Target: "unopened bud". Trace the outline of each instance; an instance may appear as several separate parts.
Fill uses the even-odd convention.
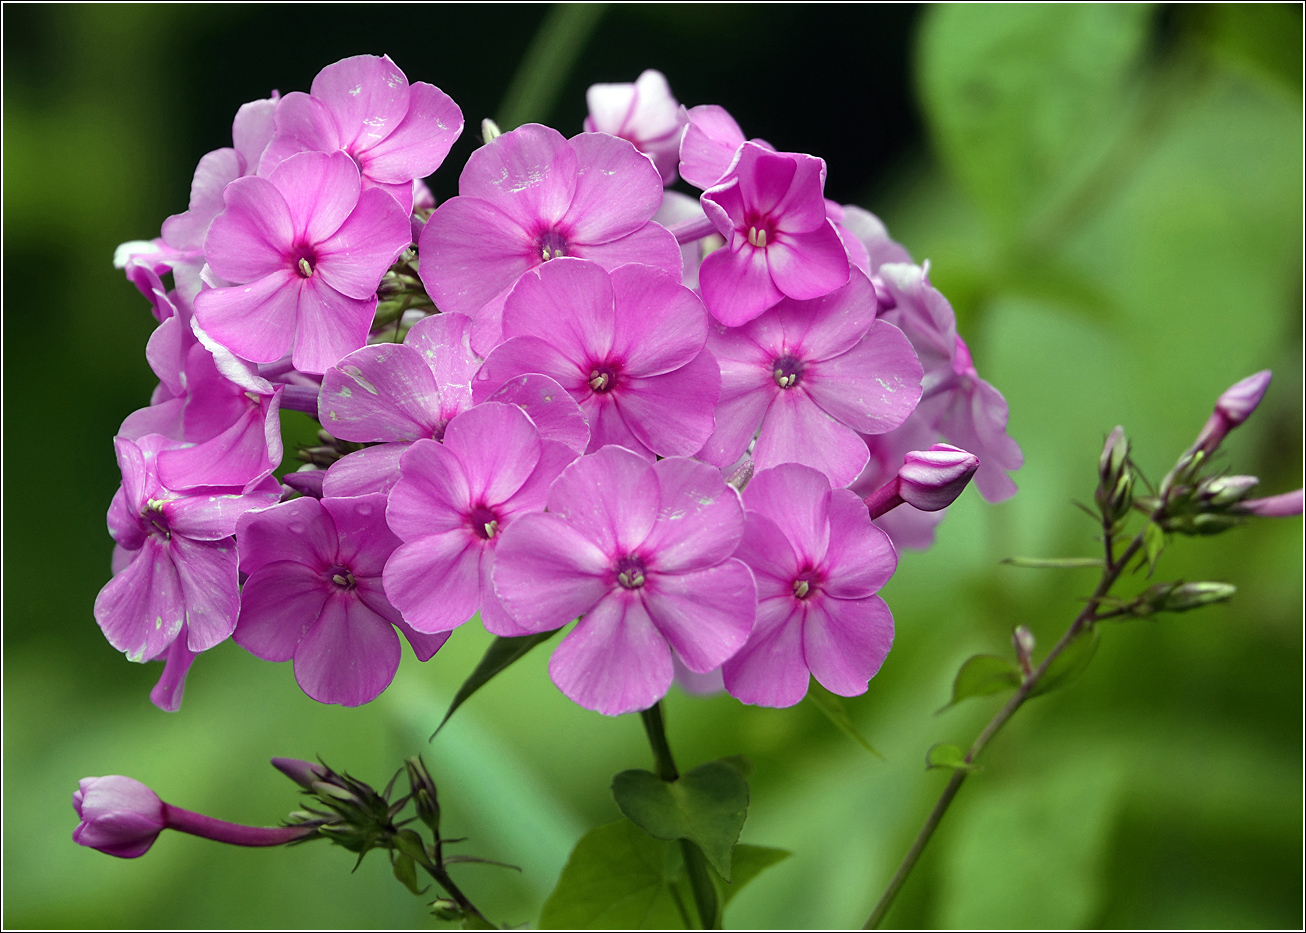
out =
[[[911,451],[906,454],[904,464],[898,473],[899,482],[898,493],[904,502],[922,511],[939,511],[955,501],[970,481],[979,466],[979,459],[976,455],[951,445],[937,444],[924,451]]]
[[[481,128],[483,143],[487,145],[503,133],[495,121],[489,118],[484,118],[481,123]]]
[[[464,915],[463,911],[454,900],[446,898],[440,898],[430,904],[431,912],[437,919],[445,921],[452,921],[461,919]]]
[[[1024,625],[1020,625],[1013,630],[1012,639],[1021,668],[1027,678],[1032,672],[1031,660],[1035,647],[1035,638],[1032,632]]]
[[[1237,511],[1261,517],[1286,517],[1302,515],[1304,503],[1302,488],[1295,491],[1274,496],[1241,501],[1237,507]]]
[[[440,808],[435,784],[420,756],[415,756],[408,759],[406,764],[411,790],[411,795],[419,818],[439,837]]]
[[[1197,492],[1198,500],[1210,506],[1219,507],[1231,505],[1243,500],[1259,482],[1258,477],[1246,475],[1214,477],[1201,483]]]
[[[1135,615],[1147,616],[1157,612],[1182,612],[1225,601],[1232,597],[1236,591],[1235,585],[1220,582],[1202,581],[1189,583],[1175,582],[1158,584],[1148,589],[1135,600],[1131,607]]]
[[[296,783],[305,789],[311,789],[314,783],[328,776],[329,770],[324,765],[291,758],[272,758],[272,765]]]
[[[1259,404],[1272,378],[1271,370],[1263,370],[1238,382],[1225,391],[1218,399],[1214,410],[1193,446],[1210,454],[1218,448],[1229,431],[1243,423],[1254,411]]]
[[[727,483],[741,493],[752,477],[755,469],[754,463],[751,459],[746,461],[732,472],[726,480]]]
[[[1130,446],[1122,426],[1117,426],[1107,438],[1099,460],[1099,468],[1100,484],[1103,488],[1110,489],[1115,487],[1128,459]]]

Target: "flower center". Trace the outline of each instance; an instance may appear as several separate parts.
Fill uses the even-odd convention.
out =
[[[550,229],[541,236],[538,242],[543,261],[559,258],[567,255],[567,246],[566,239],[556,230]]]
[[[489,508],[485,506],[478,506],[470,511],[467,517],[467,521],[474,535],[482,540],[488,541],[494,538],[498,532],[500,524],[496,514]]]
[[[799,383],[803,369],[802,361],[791,355],[786,355],[775,360],[773,367],[773,377],[777,385],[783,389],[792,388]]]
[[[315,270],[317,259],[316,253],[309,247],[304,246],[297,249],[295,255],[296,262],[294,264],[296,270],[302,278],[311,278]]]
[[[161,534],[165,540],[170,540],[170,530],[166,517],[162,514],[163,500],[147,500],[146,507],[141,513],[141,517],[151,528],[150,534]]]
[[[601,365],[593,368],[588,381],[590,388],[597,393],[606,393],[612,391],[615,387],[617,379],[617,367],[610,365]]]
[[[354,590],[356,587],[356,580],[349,568],[342,566],[337,566],[332,568],[329,572],[332,583],[341,590],[347,592]]]
[[[765,227],[750,226],[748,232],[748,242],[755,247],[764,249],[767,245],[767,233]]]
[[[624,588],[633,590],[642,587],[646,581],[645,574],[646,568],[644,562],[639,558],[633,555],[628,555],[620,560],[616,565],[617,573],[617,582]]]
[[[806,571],[795,578],[792,584],[793,593],[796,599],[804,600],[808,598],[816,591],[818,583],[816,571]]]

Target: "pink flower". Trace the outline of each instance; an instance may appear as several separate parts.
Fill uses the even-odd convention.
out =
[[[427,82],[412,84],[388,56],[358,55],[325,67],[314,79],[310,93],[292,92],[280,100],[275,113],[275,133],[261,159],[259,175],[270,176],[279,163],[302,151],[332,152],[343,151],[357,164],[364,189],[381,188],[397,200],[406,216],[413,208],[413,181],[435,172],[464,128],[461,110],[445,93]]]
[[[633,84],[594,84],[588,90],[586,96],[589,113],[584,122],[585,132],[600,132],[626,139],[653,161],[661,176],[664,185],[674,184],[677,175],[681,134],[688,117],[674,97],[665,76],[659,71],[650,69],[642,72]]]
[[[705,347],[709,322],[698,298],[672,275],[653,267],[631,263],[609,273],[593,262],[567,258],[554,260],[522,278],[506,301],[503,319],[504,342],[488,356],[473,385],[473,399],[481,401],[508,381],[527,373],[540,373],[558,382],[579,404],[590,426],[589,451],[614,443],[651,456],[693,455],[711,435],[720,382],[716,363]]]
[[[881,433],[897,427],[911,414],[920,396],[921,366],[905,337],[892,325],[876,320],[877,303],[872,285],[858,270],[846,286],[826,297],[803,302],[787,299],[741,328],[713,330],[708,343],[721,367],[722,389],[715,430],[698,456],[722,468],[738,460],[760,427],[753,458],[760,471],[787,462],[803,463],[823,471],[837,487],[850,483],[866,465],[869,453],[858,433]]]
[[[604,134],[581,134],[567,141],[556,130],[530,123],[498,137],[472,154],[460,176],[460,195],[437,207],[420,236],[420,275],[431,297],[442,310],[467,314],[476,321],[472,347],[485,354],[500,342],[502,306],[509,292],[521,276],[551,259],[567,256],[592,260],[608,271],[628,262],[646,263],[680,276],[679,248],[670,232],[650,221],[662,201],[661,179],[650,161],[627,142]]]
[[[807,155],[772,152],[754,143],[743,144],[727,177],[702,195],[702,207],[727,244],[704,258],[699,275],[704,301],[710,313],[726,326],[737,326],[750,321],[785,297],[806,301],[823,296],[848,282],[850,262],[838,233],[827,217],[823,191],[825,176],[825,161]]]
[[[1194,443],[1193,450],[1201,449],[1208,455],[1215,452],[1229,432],[1240,425],[1255,411],[1268,388],[1273,374],[1270,370],[1263,370],[1235,383],[1220,396],[1213,412]]]
[[[445,637],[422,635],[409,628],[385,596],[381,576],[385,562],[399,542],[385,523],[385,496],[374,494],[353,498],[300,498],[242,516],[238,530],[241,571],[249,575],[243,590],[234,640],[255,655],[268,661],[294,661],[295,679],[307,695],[320,702],[355,707],[371,701],[389,685],[398,667],[402,650],[394,628],[401,630],[421,660],[428,660],[444,643]]]
[[[731,557],[743,531],[743,513],[738,496],[711,466],[678,457],[652,463],[622,448],[610,446],[576,461],[552,484],[546,513],[524,516],[508,529],[499,547],[493,578],[497,595],[523,631],[536,632],[558,628],[577,616],[583,617],[552,654],[549,674],[563,693],[582,706],[610,715],[648,708],[664,696],[673,680],[673,655],[696,674],[711,671],[736,652],[752,630],[756,593],[748,567]]]
[[[680,176],[699,189],[710,189],[724,180],[741,146],[747,141],[774,152],[772,145],[761,139],[747,140],[737,122],[724,108],[716,105],[699,105],[684,112],[685,128],[680,140]]]
[[[148,435],[136,441],[120,437],[114,442],[124,482],[109,508],[109,529],[117,544],[114,578],[100,591],[95,604],[95,617],[111,644],[135,662],[161,657],[185,629],[188,650],[202,652],[225,640],[234,629],[239,598],[234,533],[238,519],[246,511],[275,503],[281,487],[271,476],[248,494],[210,490],[182,493],[166,487],[159,478],[158,455],[174,445],[159,435]]]
[[[845,696],[862,694],[886,657],[893,640],[893,619],[885,602],[874,594],[886,584],[896,568],[897,557],[886,535],[872,523],[863,504],[852,491],[832,488],[822,473],[791,462],[757,474],[743,492],[748,522],[737,554],[752,570],[758,585],[757,623],[746,645],[723,665],[725,689],[745,703],[777,707],[793,706],[806,695],[810,674],[831,692]]]
[[[388,597],[413,627],[422,632],[447,632],[466,622],[479,609],[485,628],[498,635],[518,635],[523,633],[498,602],[490,583],[496,550],[503,533],[524,516],[543,509],[550,484],[578,454],[559,442],[542,440],[530,418],[516,406],[489,401],[457,416],[449,423],[442,445],[425,439],[414,443],[401,459],[401,478],[390,493],[387,516],[390,526],[403,542],[386,564],[384,580]]]
[[[321,374],[345,354],[365,344],[377,301],[376,289],[384,272],[410,243],[409,219],[393,198],[378,189],[361,190],[358,169],[345,153],[305,152],[284,160],[266,178],[251,176],[234,180],[224,191],[226,209],[212,223],[204,248],[210,269],[232,285],[204,290],[195,299],[195,316],[205,331],[238,357],[270,364],[292,350],[295,369]]]

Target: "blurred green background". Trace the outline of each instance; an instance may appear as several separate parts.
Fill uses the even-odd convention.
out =
[[[933,742],[968,743],[1002,700],[981,698],[936,717],[958,664],[973,652],[1008,652],[1010,628],[1022,622],[1050,647],[1094,583],[1091,571],[1031,571],[998,566],[1000,557],[1094,554],[1093,525],[1071,502],[1090,499],[1101,440],[1117,422],[1128,427],[1139,462],[1155,479],[1197,432],[1220,390],[1267,366],[1276,377],[1262,408],[1226,445],[1228,468],[1260,475],[1267,494],[1302,485],[1301,9],[1296,6],[834,7],[704,6],[610,7],[577,54],[526,89],[527,116],[578,131],[590,82],[632,80],[644,66],[662,68],[682,102],[725,104],[750,134],[829,160],[829,195],[876,210],[953,302],[981,372],[1005,393],[1026,460],[1015,499],[993,508],[969,492],[948,516],[930,553],[907,553],[885,594],[897,619],[896,647],[868,692],[847,707],[887,762],[872,759],[807,704],[779,711],[743,707],[729,698],[668,697],[670,739],[682,766],[741,752],[756,762],[746,840],[796,853],[733,901],[726,922],[743,927],[848,927],[862,924],[947,777],[922,767]],[[198,661],[180,714],[158,712],[146,698],[160,667],[130,665],[102,639],[90,612],[110,562],[104,514],[118,480],[109,439],[124,416],[146,402],[153,381],[142,354],[153,319],[109,261],[117,242],[156,235],[162,219],[185,207],[191,170],[204,151],[230,144],[230,119],[242,101],[307,87],[319,67],[357,52],[389,52],[412,79],[435,82],[459,101],[471,127],[497,111],[547,6],[4,6],[4,925],[9,927],[380,927],[436,925],[375,854],[351,877],[349,854],[323,845],[249,852],[166,833],[146,858],[124,862],[73,845],[69,796],[82,775],[132,774],[176,804],[233,820],[273,824],[296,804],[270,756],[315,757],[382,785],[404,756],[423,750],[439,782],[450,832],[473,837],[468,851],[522,865],[522,875],[477,865],[457,869],[458,880],[500,923],[532,923],[577,837],[618,814],[606,788],[615,771],[650,765],[638,719],[603,717],[571,705],[549,682],[539,650],[468,702],[433,746],[424,740],[489,639],[470,625],[426,666],[408,656],[389,692],[360,711],[316,705],[297,690],[289,665],[267,665],[227,642]],[[983,773],[967,784],[887,922],[904,927],[1298,927],[1302,921],[1302,524],[1296,519],[1255,523],[1210,540],[1180,540],[1161,561],[1163,578],[1231,580],[1240,592],[1227,606],[1108,628],[1093,666],[1072,687],[1029,705],[991,747]],[[475,134],[467,133],[431,186],[449,197]]]

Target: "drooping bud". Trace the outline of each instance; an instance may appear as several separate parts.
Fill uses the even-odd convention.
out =
[[[330,771],[324,765],[291,758],[274,758],[270,760],[272,765],[304,789],[311,789],[313,784],[324,779]]]
[[[1303,489],[1274,496],[1241,501],[1236,507],[1236,511],[1261,517],[1288,517],[1302,514],[1304,504]]]
[[[1194,443],[1193,449],[1202,451],[1209,455],[1218,448],[1229,431],[1243,423],[1254,411],[1259,404],[1272,378],[1271,370],[1263,370],[1238,382],[1225,391],[1218,399],[1214,411]]]
[[[164,804],[152,790],[141,782],[119,775],[83,778],[73,795],[72,802],[80,821],[72,835],[77,843],[120,858],[136,858],[146,853],[166,825]]]

